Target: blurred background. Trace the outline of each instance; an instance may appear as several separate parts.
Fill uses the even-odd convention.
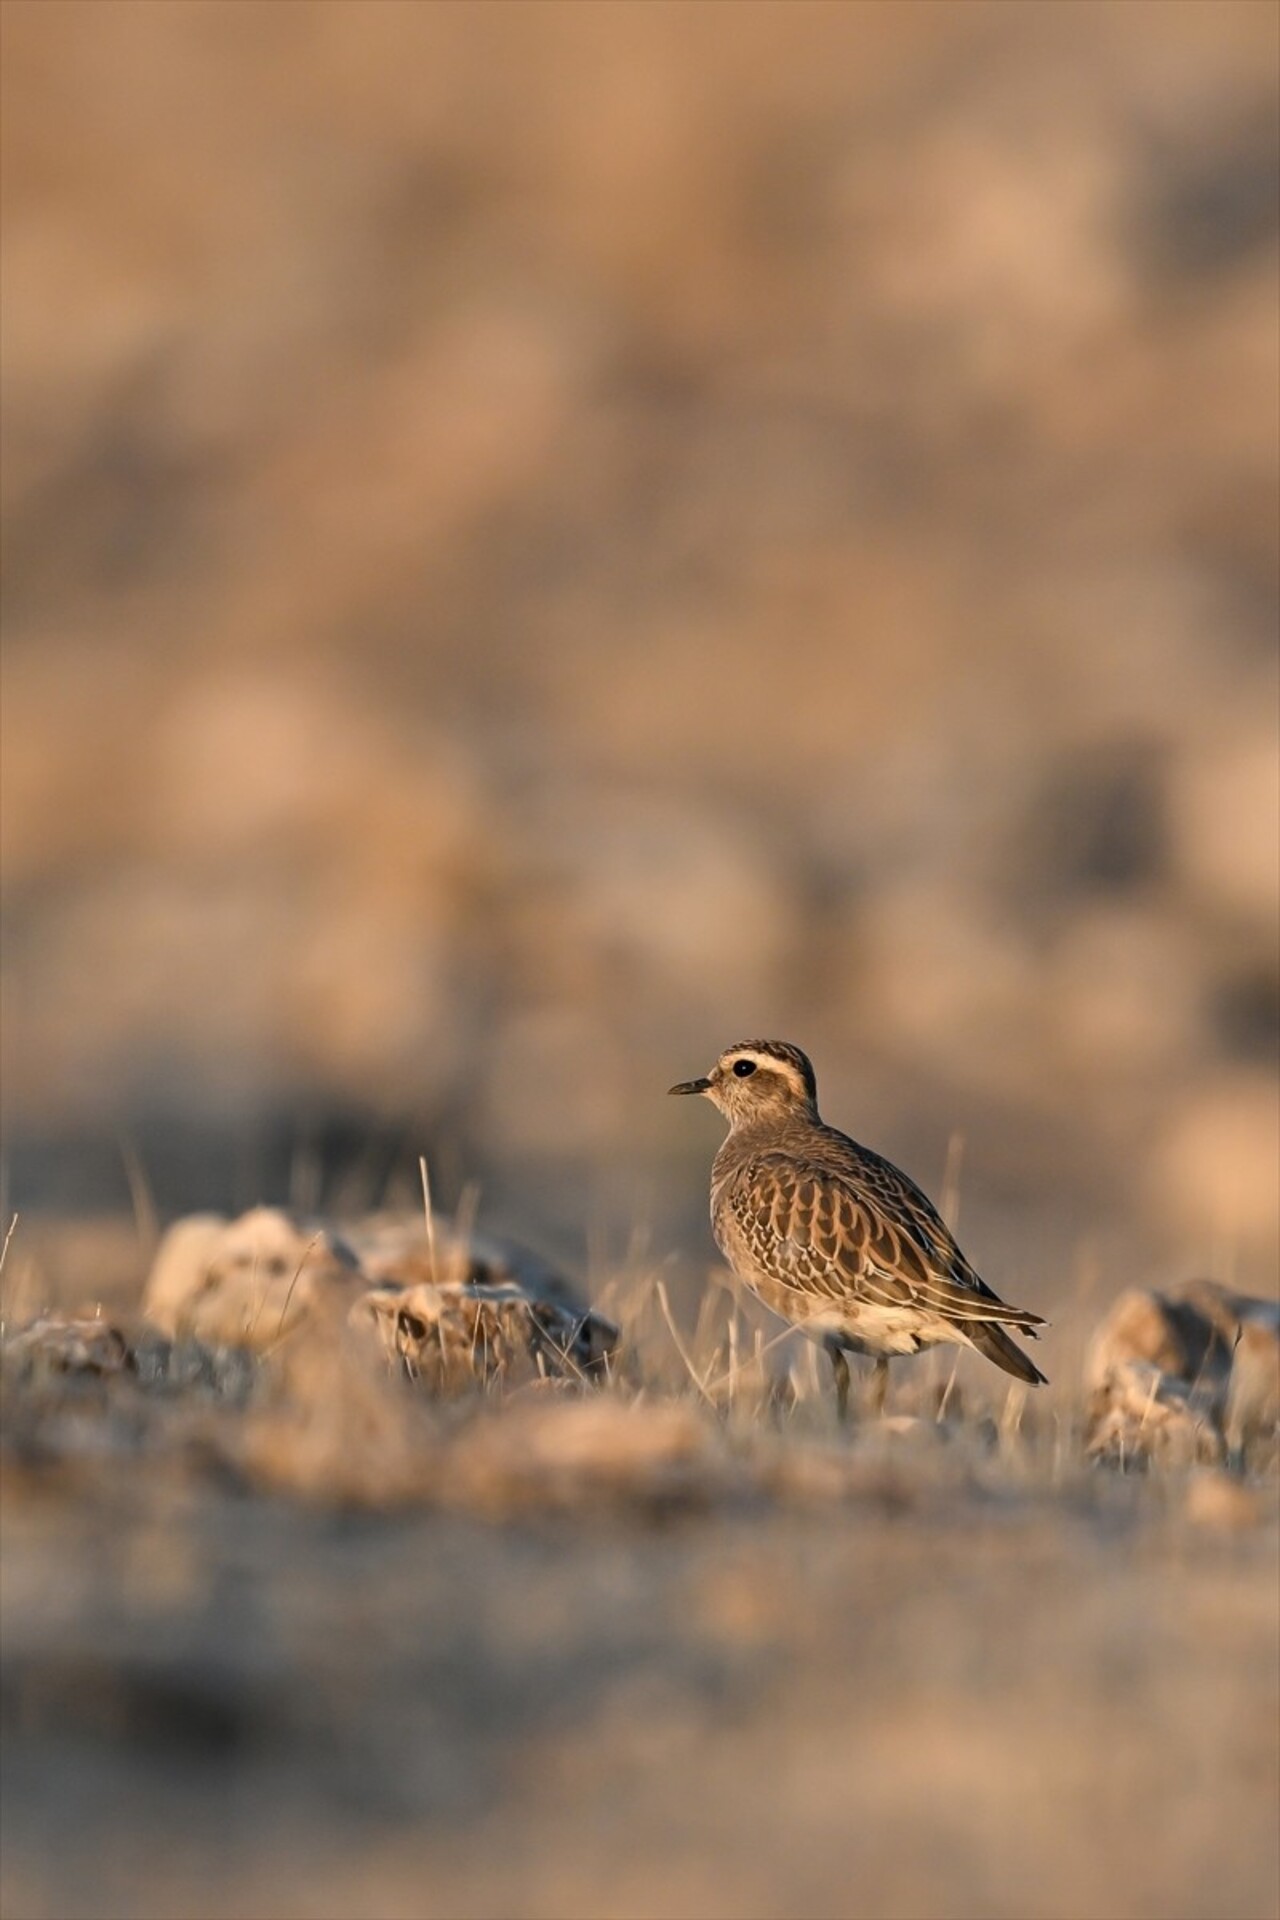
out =
[[[3,1076],[6,1214],[125,1218],[140,1174],[161,1215],[264,1198],[367,1202],[412,1181],[425,1148],[445,1202],[477,1179],[482,1214],[587,1267],[642,1223],[655,1245],[709,1257],[704,1188],[717,1122],[661,1097],[735,1039],[778,1034],[815,1055],[827,1115],[939,1188],[950,1149],[968,1248],[1000,1289],[1042,1306],[1087,1269],[1106,1286],[1204,1271],[1248,1287],[1271,1283],[1277,1248],[1277,359],[1277,12],[1262,4],[631,5],[6,3],[3,14]]]

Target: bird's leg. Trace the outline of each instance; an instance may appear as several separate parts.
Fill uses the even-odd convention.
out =
[[[871,1403],[874,1414],[878,1417],[882,1417],[885,1409],[889,1375],[889,1363],[888,1356],[881,1354],[875,1358],[871,1390]]]
[[[844,1424],[848,1418],[848,1401],[850,1389],[850,1372],[847,1360],[839,1345],[833,1342],[827,1342],[826,1348],[832,1364],[835,1380],[838,1418]]]

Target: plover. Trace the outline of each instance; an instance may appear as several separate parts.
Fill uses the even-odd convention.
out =
[[[840,1418],[846,1418],[850,1379],[846,1352],[874,1355],[873,1405],[883,1410],[890,1358],[947,1342],[971,1347],[1022,1382],[1041,1385],[1046,1378],[1005,1332],[1006,1325],[1034,1338],[1042,1317],[1002,1302],[971,1267],[932,1203],[910,1178],[886,1159],[823,1122],[819,1116],[813,1067],[799,1047],[780,1041],[750,1041],[726,1049],[708,1075],[672,1086],[670,1094],[708,1096],[729,1121],[729,1132],[714,1160],[711,1185],[711,1219],[715,1241],[732,1270],[770,1310],[821,1341],[833,1364]]]

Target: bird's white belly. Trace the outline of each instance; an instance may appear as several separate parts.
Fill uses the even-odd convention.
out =
[[[965,1336],[953,1323],[914,1310],[859,1303],[813,1302],[811,1307],[791,1296],[783,1314],[808,1336],[821,1340],[834,1340],[850,1351],[900,1356],[913,1354],[930,1345],[947,1342],[964,1344]],[[779,1312],[776,1302],[761,1293],[764,1303]]]

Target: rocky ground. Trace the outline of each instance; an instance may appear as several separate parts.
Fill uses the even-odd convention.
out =
[[[1133,1294],[1094,1332],[1085,1375],[1030,1397],[979,1368],[902,1367],[888,1418],[837,1428],[825,1379],[757,1366],[745,1329],[668,1320],[666,1296],[631,1301],[586,1344],[564,1285],[486,1262],[424,1281],[422,1222],[351,1229],[378,1278],[321,1254],[316,1287],[282,1300],[269,1249],[315,1247],[316,1230],[259,1213],[232,1224],[184,1223],[161,1251],[139,1313],[7,1326],[0,1452],[0,1702],[3,1706],[3,1911],[14,1920],[473,1917],[630,1917],[1002,1920],[1270,1920],[1277,1900],[1280,1480],[1276,1309],[1209,1291],[1190,1304]],[[520,1295],[542,1302],[520,1365],[512,1311]],[[206,1238],[185,1304],[177,1280],[197,1225]],[[1264,1371],[1239,1373],[1244,1329],[1254,1334]],[[225,1333],[245,1314],[236,1344],[205,1345],[189,1326]],[[252,1266],[271,1306],[243,1292]]]

